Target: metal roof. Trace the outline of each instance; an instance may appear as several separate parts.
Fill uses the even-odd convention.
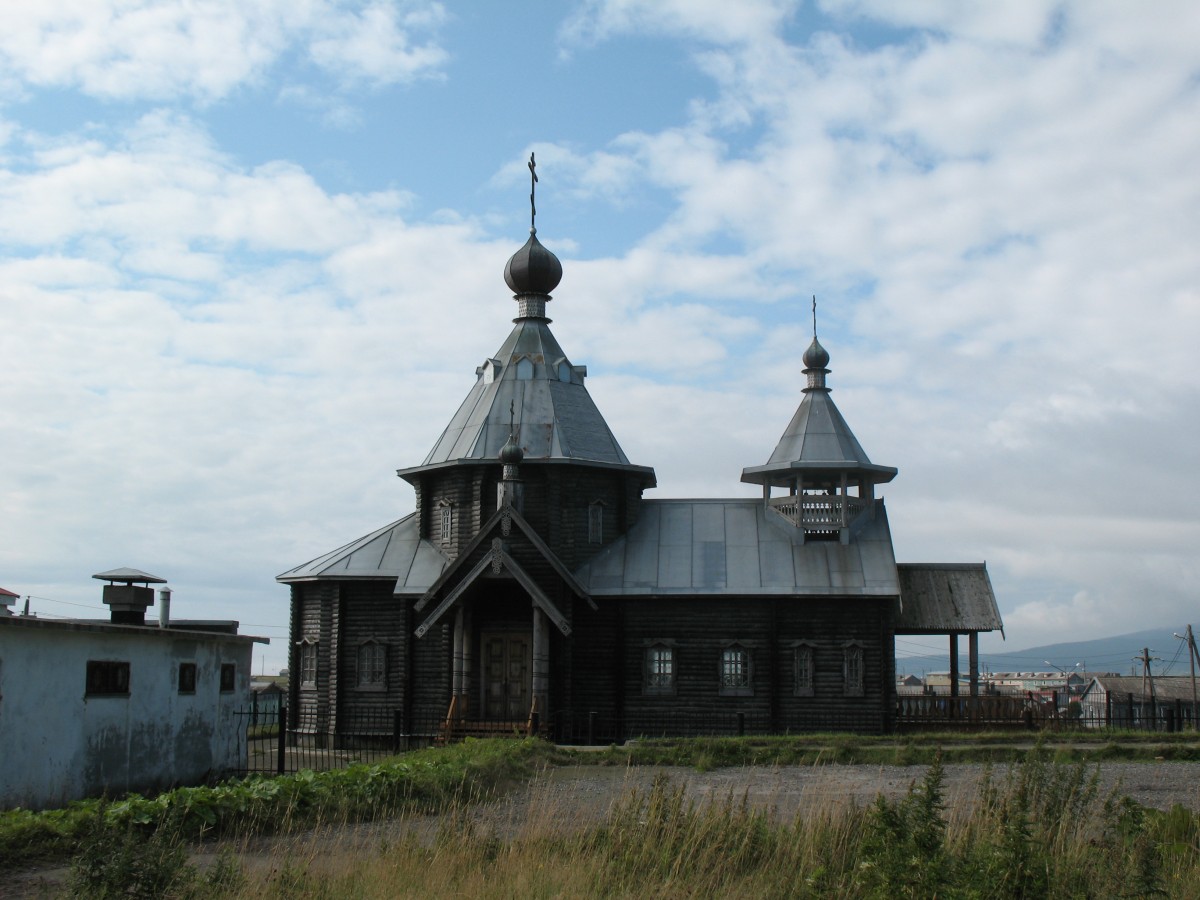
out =
[[[592,462],[644,471],[648,482],[654,483],[653,469],[631,465],[584,385],[586,367],[571,365],[549,328],[547,319],[529,315],[518,319],[511,333],[496,354],[477,370],[477,381],[421,466],[399,470],[403,477],[430,467],[461,461],[496,460],[510,433],[510,416],[515,418],[517,438],[527,464],[542,461],[573,461]]]
[[[276,580],[285,583],[320,580],[375,579],[396,579],[395,593],[425,593],[450,562],[432,543],[419,537],[417,516],[413,513],[403,518],[309,562],[282,573]]]
[[[984,563],[902,564],[897,565],[900,586],[901,608],[895,627],[895,633],[904,634],[1003,631],[1003,624]]]
[[[625,536],[608,546],[575,574],[580,583],[593,596],[684,594],[689,595],[732,595],[897,596],[899,589],[889,528],[882,501],[877,504],[875,516],[848,545],[827,541],[802,541],[803,533],[759,499],[719,499],[711,500],[644,500],[639,521]]]
[[[1131,693],[1138,702],[1150,694],[1149,684],[1143,682],[1143,676],[1109,676],[1101,675],[1094,677],[1085,690],[1084,695],[1092,693],[1096,688],[1114,695],[1114,700],[1123,699]],[[1192,680],[1190,675],[1172,676],[1154,675],[1153,680],[1153,691],[1158,702],[1180,700],[1190,703],[1192,699]]]

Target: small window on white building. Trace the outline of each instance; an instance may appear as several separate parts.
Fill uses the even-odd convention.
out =
[[[605,503],[597,499],[588,506],[588,542],[595,544],[602,544],[604,536],[604,518]]]
[[[864,674],[864,656],[862,644],[856,642],[849,642],[843,646],[843,666],[844,692],[845,696],[864,696],[865,679]]]
[[[722,650],[720,662],[720,693],[724,695],[748,695],[752,694],[751,683],[751,659],[749,649],[736,642]]]
[[[130,663],[126,661],[104,661],[88,660],[86,666],[86,688],[85,692],[87,696],[128,696],[130,692]]]
[[[315,688],[317,676],[318,645],[316,641],[306,640],[301,642],[299,648],[300,656],[299,663],[301,688]]]
[[[356,687],[362,690],[386,690],[386,645],[370,640],[360,645],[357,655],[357,670]]]
[[[657,641],[646,647],[644,659],[644,693],[651,694],[669,695],[675,692],[675,680],[676,676],[674,647],[665,642]]]
[[[799,697],[811,697],[815,695],[815,679],[814,646],[805,642],[797,642],[793,647],[793,695]]]
[[[197,668],[195,663],[180,663],[178,671],[177,682],[177,689],[179,694],[194,694],[196,689],[196,680]]]

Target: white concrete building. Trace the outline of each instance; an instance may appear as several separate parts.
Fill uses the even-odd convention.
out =
[[[252,644],[266,639],[236,635],[236,623],[175,623],[166,627],[93,621],[52,620],[21,616],[0,616],[0,808],[50,808],[84,797],[153,791],[181,784],[194,784],[244,766],[246,719],[235,712],[249,709]]]

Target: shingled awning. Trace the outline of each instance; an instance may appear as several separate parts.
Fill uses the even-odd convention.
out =
[[[902,608],[894,628],[896,634],[938,634],[967,633],[1000,630],[1003,635],[1003,625],[985,563],[950,563],[946,564],[897,564]]]

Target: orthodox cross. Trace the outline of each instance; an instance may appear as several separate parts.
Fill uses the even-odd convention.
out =
[[[816,312],[817,304],[817,300],[815,295],[813,295],[812,309],[813,321],[813,329],[814,339],[817,339],[817,316]]]
[[[531,208],[531,231],[535,231],[535,219],[536,215],[535,198],[536,183],[538,182],[538,178],[536,174],[536,167],[535,156],[532,151],[528,165],[531,175],[531,192],[530,196]]]

